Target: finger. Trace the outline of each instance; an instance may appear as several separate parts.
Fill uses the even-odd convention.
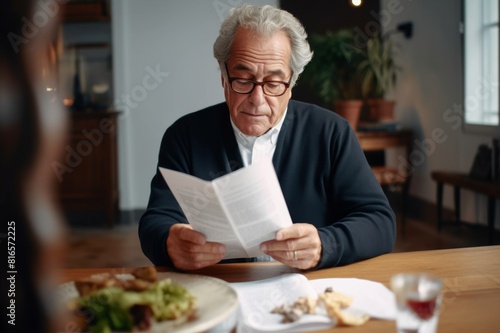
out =
[[[295,238],[289,238],[282,240],[272,240],[261,243],[261,249],[264,253],[275,251],[290,251],[297,250],[306,249],[310,247],[315,247],[319,245],[319,237],[317,233],[310,233],[301,237]]]
[[[222,256],[220,254],[198,253],[188,253],[180,251],[172,251],[171,254],[172,261],[178,266],[181,262],[184,265],[190,264],[194,268],[199,267],[200,263],[206,262],[213,263],[220,261]]]
[[[289,261],[312,260],[316,258],[318,253],[317,249],[315,248],[308,248],[300,250],[278,251],[274,251],[267,253],[276,259],[278,258],[281,260]]]
[[[310,248],[321,248],[321,242],[317,228],[311,224],[303,223],[297,223],[290,227],[282,229],[276,233],[276,240],[263,243],[268,251],[275,251],[284,250],[282,251],[300,250]]]
[[[300,239],[290,239],[288,240],[279,241],[273,240],[267,241],[262,243],[260,247],[261,251],[262,251],[267,254],[273,253],[276,252],[283,252],[292,251],[296,249],[309,246],[305,243],[303,243],[303,246],[300,245],[301,243]]]
[[[221,254],[224,255],[226,250],[225,246],[223,244],[215,242],[204,242],[203,244],[195,243],[190,241],[186,241],[183,237],[179,237],[180,233],[176,234],[170,234],[167,240],[167,249],[170,255],[174,254],[179,256],[184,257],[189,260],[199,261],[210,260],[220,257]]]
[[[304,270],[316,267],[318,263],[320,258],[320,254],[316,251],[312,249],[305,250],[285,251],[278,252],[274,252],[271,256],[276,260],[288,266]]]
[[[280,230],[277,234],[276,238],[280,237],[283,240],[273,240],[265,242],[261,244],[261,250],[275,259],[291,267],[303,269],[308,269],[317,266],[321,257],[322,246],[318,231],[315,227],[309,224],[302,223]]]
[[[176,268],[184,270],[189,270],[196,269],[214,264],[220,261],[224,257],[226,249],[224,245],[216,242],[207,242],[205,237],[200,233],[193,230],[190,225],[179,224],[171,227],[169,235],[166,242],[167,252]]]
[[[205,244],[206,240],[205,236],[201,233],[193,230],[191,226],[186,224],[179,224],[172,225],[169,236],[172,235],[177,238],[181,240],[201,245]]]
[[[275,260],[280,262],[290,267],[302,269],[306,269],[311,267],[310,261],[306,259],[300,259],[297,254],[297,259],[294,259],[293,252],[294,251],[289,251],[287,252],[282,252],[272,256]]]
[[[206,260],[211,260],[219,258],[221,255],[225,255],[226,249],[225,245],[215,242],[207,242],[202,245],[193,245],[188,249],[187,254],[190,255],[193,260],[197,260],[201,261]]]
[[[312,232],[316,230],[316,228],[310,224],[304,223],[296,223],[286,228],[280,229],[276,234],[275,239],[278,240],[283,240],[303,237]]]
[[[219,262],[223,259],[226,250],[223,244],[211,242],[208,242],[202,246],[193,244],[181,246],[178,247],[174,246],[169,249],[169,254],[175,266],[180,269],[196,269],[211,265]]]

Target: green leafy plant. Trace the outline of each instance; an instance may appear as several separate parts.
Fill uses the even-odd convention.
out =
[[[396,85],[397,73],[400,69],[395,63],[393,58],[394,46],[393,42],[390,40],[383,42],[379,36],[375,36],[367,41],[366,50],[366,59],[361,62],[358,69],[362,74],[362,81],[361,86],[363,97],[368,98],[384,98],[387,91]]]
[[[334,101],[341,100],[356,100],[362,98],[360,64],[367,58],[361,49],[355,47],[354,40],[354,34],[352,30],[345,29],[334,32],[328,32],[324,34],[315,34],[311,35],[309,41],[314,54],[313,58],[305,70],[303,76],[315,90],[326,106],[331,106]]]

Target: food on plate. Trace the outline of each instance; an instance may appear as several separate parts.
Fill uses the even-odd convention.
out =
[[[284,304],[280,306],[273,309],[270,313],[274,313],[283,315],[282,323],[287,323],[294,322],[300,319],[303,314],[316,314],[317,299],[310,297],[300,297],[292,304]]]
[[[80,297],[71,301],[70,306],[80,327],[94,333],[105,333],[115,331],[135,331],[147,330],[156,322],[171,321],[176,324],[194,319],[196,315],[196,299],[187,289],[169,279],[157,280],[155,267],[146,267],[132,271],[133,279],[127,279],[121,278],[109,273],[97,275],[74,282]]]
[[[319,298],[326,303],[326,302],[331,303],[337,305],[341,308],[343,309],[348,307],[352,305],[353,301],[352,297],[341,293],[336,292],[335,293],[331,287],[325,290],[324,293],[319,295]]]
[[[336,292],[334,292],[332,288],[327,288],[323,293],[319,294],[317,298],[311,297],[300,297],[292,304],[284,304],[275,308],[270,312],[283,315],[282,323],[288,323],[300,320],[303,314],[317,314],[317,307],[322,307],[326,310],[326,314],[339,326],[360,326],[367,322],[370,318],[367,314],[359,315],[341,311],[352,305],[353,301],[352,297]]]
[[[349,307],[353,303],[352,297],[339,293],[333,291],[332,289],[328,288],[324,293],[319,295],[319,300],[324,306],[327,312],[328,316],[336,321],[336,325],[341,326],[360,326],[367,322],[370,318],[367,314],[359,315],[355,315],[341,310]]]

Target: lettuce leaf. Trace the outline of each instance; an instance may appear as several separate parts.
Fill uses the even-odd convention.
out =
[[[186,289],[182,286],[174,283],[169,279],[165,279],[154,283],[143,292],[126,291],[117,287],[111,287],[102,289],[90,295],[81,298],[78,302],[79,308],[84,308],[91,313],[90,320],[90,328],[92,333],[107,333],[118,330],[125,331],[131,331],[134,326],[134,319],[131,313],[131,308],[137,305],[142,305],[149,306],[153,312],[153,317],[156,321],[160,321],[177,319],[185,315],[189,315],[195,307],[196,300],[194,296]]]

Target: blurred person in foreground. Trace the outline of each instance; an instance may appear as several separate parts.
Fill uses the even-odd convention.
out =
[[[347,264],[391,251],[395,241],[395,216],[360,147],[355,134],[347,121],[330,111],[313,105],[291,100],[292,88],[312,56],[302,24],[288,12],[269,6],[244,5],[231,10],[221,26],[219,35],[214,44],[214,55],[219,65],[225,102],[182,117],[166,130],[160,148],[158,166],[175,170],[209,180],[251,164],[262,158],[272,159],[294,225],[277,231],[274,239],[261,243],[261,250],[271,258],[298,269],[315,269]],[[223,244],[211,242],[190,227],[177,202],[158,171],[152,180],[148,208],[140,220],[139,235],[143,251],[155,265],[164,265],[184,270],[196,269],[218,263],[223,259],[226,250]],[[244,258],[240,261],[259,261],[267,258]]]
[[[1,232],[2,270],[7,276],[2,278],[2,332],[61,332],[59,322],[62,318],[55,292],[58,281],[56,271],[62,261],[64,230],[54,194],[55,176],[50,164],[59,157],[65,140],[66,118],[59,103],[55,103],[55,93],[50,93],[56,86],[56,65],[57,53],[53,43],[57,18],[52,18],[38,27],[36,32],[25,27],[39,8],[36,1],[4,1],[0,16],[0,121],[0,218],[2,226]],[[30,31],[30,37],[26,36],[26,31]]]

